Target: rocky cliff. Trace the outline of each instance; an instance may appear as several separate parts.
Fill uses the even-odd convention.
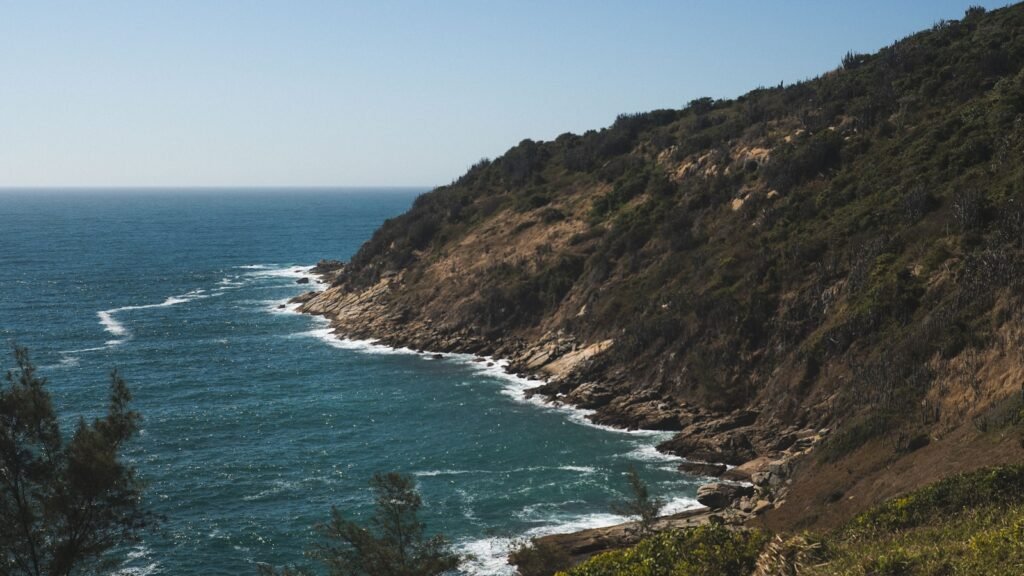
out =
[[[419,197],[409,212],[386,222],[348,263],[322,270],[333,282],[326,291],[301,297],[303,311],[328,316],[340,334],[429,350],[470,352],[509,358],[516,370],[545,376],[549,382],[535,393],[595,410],[600,423],[680,431],[661,448],[695,461],[751,464],[751,476],[769,503],[796,494],[801,504],[770,511],[763,521],[783,526],[831,524],[883,498],[957,470],[1020,458],[1024,341],[1024,5],[988,12],[978,8],[870,54],[846,54],[839,68],[802,83],[754,90],[733,100],[697,99],[682,109],[623,115],[607,128],[544,142],[525,140],[494,161],[481,161],[455,182]]]

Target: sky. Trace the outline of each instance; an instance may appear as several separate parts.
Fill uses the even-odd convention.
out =
[[[970,4],[995,9],[1008,2],[941,0],[743,0],[612,1],[596,0],[367,0],[362,2],[306,0],[94,0],[88,1],[0,0],[0,187],[436,186],[451,182],[479,159],[496,157],[523,139],[549,140],[564,132],[580,133],[610,125],[618,114],[684,106],[697,97],[732,98],[755,88],[811,78],[838,66],[846,51],[870,52],[943,19],[959,19]]]

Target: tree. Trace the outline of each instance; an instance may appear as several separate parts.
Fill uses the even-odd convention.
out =
[[[636,525],[633,531],[643,538],[653,533],[653,526],[664,504],[663,500],[651,497],[647,485],[640,477],[635,467],[631,466],[628,475],[630,495],[627,499],[612,506],[613,511],[618,514],[636,518]]]
[[[38,377],[25,348],[15,346],[14,352],[17,368],[5,374],[8,386],[0,389],[0,575],[56,576],[107,573],[120,561],[109,552],[117,546],[137,540],[140,532],[154,521],[154,516],[143,508],[141,501],[142,486],[133,467],[123,463],[119,455],[124,445],[137,431],[140,416],[128,407],[131,396],[125,383],[116,370],[111,373],[110,400],[106,416],[88,423],[81,418],[69,440],[62,435],[44,378]]]
[[[542,539],[530,539],[515,546],[509,556],[509,562],[515,565],[518,576],[550,576],[561,571],[569,569],[572,565],[572,560],[567,550],[561,546]]]
[[[396,473],[374,474],[370,484],[376,494],[376,508],[366,529],[353,521],[345,519],[337,509],[332,509],[332,517],[328,523],[318,526],[318,531],[326,542],[316,545],[310,555],[324,562],[332,576],[433,576],[456,569],[461,559],[451,548],[450,543],[441,535],[430,537],[424,535],[424,525],[418,518],[418,512],[422,505],[422,501],[411,476]]]

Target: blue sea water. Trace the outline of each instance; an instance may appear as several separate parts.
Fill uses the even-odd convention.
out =
[[[464,567],[473,574],[508,573],[503,558],[509,539],[620,522],[608,505],[625,495],[625,471],[635,465],[656,493],[678,510],[692,505],[697,481],[677,473],[675,462],[652,449],[663,435],[614,431],[591,426],[578,412],[530,403],[520,392],[528,384],[480,361],[450,356],[444,359],[331,338],[322,320],[279,309],[279,304],[308,288],[295,284],[304,269],[323,257],[348,259],[384,220],[405,211],[420,190],[407,189],[281,190],[0,190],[0,339],[27,346],[48,383],[65,424],[104,411],[110,368],[124,373],[145,421],[127,454],[147,483],[147,504],[167,519],[128,552],[125,574],[255,574],[257,563],[307,565],[303,553],[315,539],[311,526],[327,518],[332,505],[355,519],[369,514],[372,496],[367,483],[375,471],[398,471],[414,475],[422,492],[428,531],[442,531],[475,559]],[[12,364],[7,353],[0,366]]]

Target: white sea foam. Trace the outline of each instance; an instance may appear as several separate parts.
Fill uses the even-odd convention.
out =
[[[475,474],[488,475],[508,473],[516,473],[558,470],[583,474],[591,474],[597,472],[594,467],[586,466],[564,465],[555,467],[543,466],[537,466],[517,468],[509,470],[492,470],[472,469],[468,470],[458,469],[436,469],[417,471],[413,472],[414,475],[420,477],[427,477]]]
[[[509,360],[458,353],[438,353],[430,351],[418,351],[405,347],[398,348],[380,344],[375,340],[362,340],[340,337],[330,328],[321,328],[304,332],[297,335],[315,337],[336,348],[375,354],[410,354],[432,359],[439,354],[446,360],[460,362],[472,368],[477,374],[491,377],[505,382],[501,392],[515,401],[563,413],[573,422],[581,425],[616,433],[650,437],[666,437],[670,432],[651,430],[631,430],[594,423],[589,417],[596,411],[577,407],[561,402],[552,402],[542,395],[527,396],[527,390],[543,385],[545,381],[522,376],[509,372]],[[315,316],[324,323],[328,322],[321,317]]]
[[[163,302],[155,304],[125,306],[96,312],[100,322],[106,331],[112,335],[121,337],[125,337],[129,335],[127,327],[115,318],[114,314],[125,311],[148,309],[166,307],[188,302],[192,300],[205,297],[205,295],[193,292],[178,296],[173,296],[166,298]],[[116,345],[124,341],[126,338],[119,339],[105,342],[109,346]]]
[[[628,517],[607,513],[598,513],[579,515],[568,515],[556,512],[544,518],[536,518],[545,510],[557,505],[542,505],[527,505],[517,516],[527,521],[541,521],[542,525],[528,530],[516,538],[495,537],[461,541],[457,546],[460,551],[473,557],[461,566],[468,573],[474,575],[512,575],[516,573],[514,568],[507,563],[507,557],[513,548],[532,538],[553,534],[577,532],[583,530],[620,524],[628,521]],[[701,507],[696,500],[686,497],[676,497],[667,502],[662,510],[662,515],[669,515]],[[575,503],[571,501],[562,504]]]
[[[130,332],[126,326],[116,318],[115,314],[126,311],[149,309],[167,307],[217,295],[207,293],[206,289],[195,289],[183,294],[168,297],[163,301],[159,303],[140,305],[130,305],[98,311],[97,316],[105,331],[118,338],[105,341],[105,346],[62,351],[65,354],[104,350],[121,344],[130,338]]]
[[[480,375],[493,378],[503,382],[501,393],[518,402],[563,413],[574,423],[611,432],[645,437],[645,442],[638,443],[636,448],[624,456],[646,461],[676,462],[682,459],[675,456],[659,453],[649,441],[670,436],[672,432],[643,430],[628,430],[597,424],[587,418],[595,411],[578,408],[564,403],[551,402],[538,394],[528,398],[526,391],[544,384],[544,381],[525,377],[510,372],[508,360],[467,354],[441,353],[445,360],[463,363]],[[463,569],[473,575],[510,575],[515,573],[514,568],[507,564],[507,555],[519,539],[493,537],[459,542],[458,548],[473,558],[463,564]],[[542,524],[528,530],[520,536],[527,539],[550,534],[572,532],[627,522],[625,517],[609,513],[573,515],[556,510],[546,516],[527,520]],[[336,348],[371,354],[392,355],[396,354],[411,355],[432,359],[436,353],[429,351],[418,351],[405,347],[396,348],[384,345],[375,340],[348,339],[336,335],[326,319],[319,316],[310,316],[320,327],[296,334],[295,336],[316,338]],[[663,514],[672,514],[700,506],[693,498],[678,497],[669,501],[663,509]],[[434,469],[414,472],[417,477],[436,477],[440,476],[491,473],[483,470]],[[299,277],[305,276],[295,267],[277,269],[261,268],[249,274],[258,276]],[[263,302],[274,312],[298,313],[298,305],[288,304],[286,300]],[[554,467],[560,470],[582,474],[595,474],[596,468],[588,466],[566,465]],[[534,471],[542,467],[516,469],[516,471]],[[545,506],[539,505],[532,510],[538,513]]]
[[[680,462],[684,459],[676,455],[659,452],[654,445],[646,444],[640,444],[633,450],[623,455],[626,457],[645,462]]]
[[[245,281],[241,279],[238,275],[233,275],[231,276],[226,276],[217,282],[216,286],[221,290],[236,288],[241,286],[245,284]]]
[[[293,491],[300,483],[296,481],[276,480],[272,482],[272,486],[255,494],[244,496],[241,500],[248,501],[254,501],[284,493],[289,491]]]
[[[79,353],[86,352],[98,351],[107,349],[107,346],[103,346],[99,347],[94,347],[79,349],[65,350],[59,352],[66,355]]]
[[[471,575],[512,575],[516,573],[515,569],[507,563],[507,556],[514,547],[521,544],[528,539],[551,534],[572,532],[622,523],[626,521],[625,517],[607,513],[597,513],[593,514],[568,517],[552,523],[530,529],[517,538],[507,538],[497,537],[469,540],[458,543],[457,549],[472,557],[460,567]]]
[[[153,562],[145,566],[129,567],[125,567],[120,569],[113,573],[113,576],[147,576],[156,573],[159,567],[159,562]]]
[[[702,506],[696,499],[687,497],[677,497],[668,500],[661,510],[661,515],[667,515],[676,514],[684,511],[691,510],[702,507]]]
[[[552,402],[547,397],[540,395],[527,396],[527,390],[545,384],[542,380],[526,378],[507,372],[508,360],[487,360],[493,362],[493,366],[480,368],[480,364],[474,363],[480,373],[507,380],[507,385],[503,388],[502,393],[518,402],[530,404],[545,409],[558,411],[566,415],[570,421],[582,425],[616,433],[640,436],[660,436],[666,434],[662,431],[646,430],[631,430],[594,423],[590,418],[596,411],[580,408],[561,402],[556,401]]]
[[[596,469],[594,467],[586,466],[577,466],[568,465],[564,466],[559,466],[558,470],[571,471],[586,474],[591,474],[596,472]]]
[[[144,562],[149,562],[143,565],[123,567],[113,572],[111,576],[145,576],[156,573],[159,567],[159,562],[148,561],[153,551],[145,546],[138,546],[130,550],[126,555],[126,559],[129,563]]]
[[[127,334],[127,328],[115,319],[114,319],[112,315],[115,310],[104,310],[97,313],[101,323],[104,327],[106,331],[115,336],[119,336]]]
[[[80,364],[80,357],[69,355],[70,350],[65,352],[61,352],[62,356],[60,360],[55,364],[40,366],[40,370],[47,370],[63,368],[75,367]],[[102,349],[101,347],[96,349]]]
[[[317,338],[335,348],[382,355],[409,355],[426,356],[426,354],[407,348],[396,348],[380,344],[375,340],[362,340],[342,338],[333,333],[333,328],[325,327],[298,333],[296,336]]]
[[[259,302],[265,309],[274,314],[294,314],[298,312],[299,303],[290,302],[291,298],[284,298],[286,299],[268,300],[264,300]]]
[[[419,471],[413,472],[413,475],[420,477],[429,477],[453,475],[459,475],[479,473],[489,473],[488,471],[480,470],[427,470],[423,471]]]
[[[317,276],[310,272],[311,266],[297,265],[282,267],[274,267],[263,265],[253,265],[244,275],[249,277],[264,278],[272,278],[276,277],[285,278],[310,278],[312,285]]]

